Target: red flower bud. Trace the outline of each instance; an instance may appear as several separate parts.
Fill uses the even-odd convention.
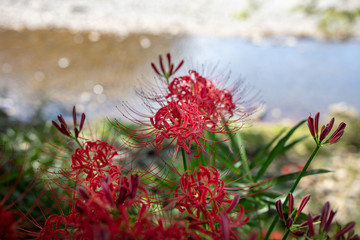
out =
[[[330,138],[329,141],[329,143],[334,143],[338,141],[340,139],[344,132],[344,130],[346,126],[346,124],[342,122],[341,122],[337,129]]]
[[[326,223],[324,231],[327,232],[329,232],[330,228],[331,225],[334,217],[337,211],[335,211],[331,210],[329,216],[329,217]]]
[[[90,196],[88,192],[84,187],[80,186],[78,186],[77,189],[77,191],[82,198],[83,200],[88,201],[90,198]]]
[[[76,129],[77,122],[76,113],[76,109],[74,105],[73,110],[73,120],[74,126]]]
[[[311,134],[315,140],[318,145],[320,145],[326,138],[329,134],[333,127],[335,119],[333,117],[328,124],[322,126],[320,133],[320,135],[318,131],[319,121],[319,113],[318,112],[315,116],[314,120],[310,115],[308,118],[308,124],[309,130]],[[341,137],[343,135],[346,124],[342,122],[335,131],[323,144],[331,144],[337,142]]]
[[[320,219],[320,229],[324,229],[326,222],[326,220],[328,216],[330,208],[330,203],[328,202],[326,202],[323,208]]]
[[[303,230],[294,230],[292,233],[297,236],[303,236],[305,233],[305,231]]]
[[[281,200],[278,200],[276,203],[276,208],[279,215],[282,220],[285,221],[284,215],[283,214],[283,210]]]
[[[177,72],[183,64],[184,62],[184,60],[180,61],[180,62],[174,70],[174,65],[171,61],[171,57],[170,53],[167,53],[166,56],[168,64],[167,68],[166,70],[163,61],[163,59],[161,55],[159,55],[159,59],[160,71],[153,62],[151,65],[154,70],[156,74],[167,79]]]
[[[131,175],[130,180],[130,198],[132,199],[136,196],[136,192],[139,184],[139,177],[136,173],[136,175]]]
[[[289,200],[288,207],[288,212],[289,216],[292,214],[293,210],[294,200],[293,196],[291,192],[289,192],[288,197],[288,202]]]
[[[307,236],[311,238],[311,237],[315,235],[315,232],[313,223],[313,219],[311,215],[311,213],[309,213],[308,216],[308,231]]]
[[[306,205],[307,203],[310,199],[310,195],[309,194],[305,196],[302,200],[299,207],[296,215],[299,216],[303,209]]]
[[[101,187],[102,185],[103,192],[105,196],[105,197],[110,204],[111,206],[115,206],[114,200],[112,196],[111,192],[107,183],[105,179],[104,179],[100,181]]]
[[[337,239],[344,235],[346,233],[353,229],[355,226],[355,222],[351,222],[349,223],[343,228],[332,237],[336,239]]]
[[[291,218],[288,218],[286,222],[286,226],[287,228],[291,228],[292,224],[293,226],[293,220],[294,222],[293,218],[289,217]]]

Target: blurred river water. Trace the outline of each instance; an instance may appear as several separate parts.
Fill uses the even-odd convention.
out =
[[[97,32],[75,32],[67,30],[0,30],[0,108],[13,118],[24,120],[28,120],[38,108],[42,107],[43,117],[50,120],[65,109],[70,110],[74,104],[81,111],[85,111],[90,117],[120,117],[116,107],[123,101],[128,101],[136,106],[140,106],[135,97],[133,89],[140,84],[138,80],[152,82],[155,76],[149,62],[157,61],[158,55],[170,52],[176,61],[184,59],[188,67],[204,66],[205,69],[212,66],[219,70],[231,71],[231,82],[241,78],[256,91],[260,91],[265,104],[264,119],[268,121],[283,119],[299,120],[307,117],[310,113],[314,114],[318,111],[327,112],[330,105],[343,103],[360,111],[359,91],[360,87],[360,41],[330,42],[282,36],[253,41],[247,40],[237,37],[216,37],[189,35],[166,35],[134,34],[122,36]]]

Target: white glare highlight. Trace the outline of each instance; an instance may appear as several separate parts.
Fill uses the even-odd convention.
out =
[[[103,86],[99,84],[98,84],[94,86],[93,89],[94,93],[99,95],[100,94],[104,93],[103,92]]]

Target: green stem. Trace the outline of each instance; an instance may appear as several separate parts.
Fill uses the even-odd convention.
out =
[[[74,140],[75,138],[76,143],[80,146],[81,150],[83,147],[79,140],[78,139],[78,138],[73,137]]]
[[[310,164],[314,157],[317,153],[320,148],[320,145],[317,145],[316,147],[309,158],[302,170],[300,174],[294,183],[292,187],[289,192],[293,193],[293,192],[297,186],[303,176],[305,175],[306,171],[308,168]]]
[[[293,193],[293,192],[296,188],[302,177],[305,175],[306,171],[314,157],[317,153],[320,148],[321,145],[317,145],[316,147],[307,161],[301,172],[294,183],[289,192]],[[273,220],[272,224],[271,224],[265,237],[264,240],[268,240],[270,235],[276,224],[280,216],[276,215]],[[288,194],[283,204],[283,207],[286,207],[285,206],[288,201]]]
[[[290,232],[290,229],[287,229],[282,239],[282,240],[286,240]]]
[[[171,77],[166,74],[163,75],[163,76],[166,80],[168,85],[169,85],[169,77]]]
[[[247,158],[245,150],[243,143],[242,136],[241,138],[240,132],[237,132],[238,144],[239,142],[240,148],[240,156],[245,168],[247,176],[245,176],[249,179],[252,184],[253,182],[252,173],[251,175],[250,170],[250,169]]]
[[[182,155],[184,170],[184,172],[188,170],[188,164],[185,150],[182,148],[181,147]]]

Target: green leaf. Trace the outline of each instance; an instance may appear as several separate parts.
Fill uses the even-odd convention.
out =
[[[286,129],[282,129],[278,135],[277,135],[257,154],[253,159],[250,167],[252,168],[256,167],[259,162],[265,161],[266,155],[270,148],[279,137],[284,133]]]
[[[274,178],[267,182],[263,185],[261,186],[266,187],[271,185],[273,186],[275,185],[283,182],[295,180],[299,175],[301,171],[297,172],[284,175],[279,176]],[[319,174],[327,173],[331,172],[330,170],[322,169],[312,169],[305,172],[304,176],[316,175]]]
[[[308,139],[308,136],[305,136],[301,137],[295,140],[289,144],[284,147],[282,152],[285,152],[290,149],[295,145],[300,142],[306,139],[307,137]]]
[[[254,179],[256,181],[258,181],[263,175],[269,166],[275,158],[279,155],[284,152],[285,145],[289,138],[290,138],[297,128],[301,126],[307,120],[304,120],[300,122],[295,126],[282,138],[281,138],[277,144],[269,154],[268,157],[263,160],[266,160],[261,163],[261,167]]]

